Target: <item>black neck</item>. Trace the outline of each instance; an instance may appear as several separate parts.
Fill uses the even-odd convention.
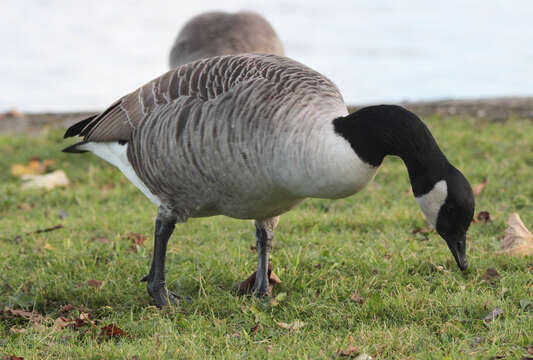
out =
[[[449,163],[441,151],[429,130],[421,120],[413,113],[399,106],[389,105],[369,106],[344,117],[333,120],[335,131],[349,141],[353,149],[362,160],[374,166],[379,166],[386,155],[392,155],[399,156],[404,162],[407,167],[414,195],[419,196],[428,193],[438,181],[445,179]]]

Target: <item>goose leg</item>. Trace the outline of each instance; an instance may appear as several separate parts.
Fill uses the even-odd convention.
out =
[[[256,243],[258,258],[258,263],[255,282],[254,285],[253,290],[256,296],[260,297],[269,296],[268,265],[274,230],[280,218],[278,217],[268,219],[255,221],[256,233]]]
[[[166,288],[165,279],[165,273],[164,269],[167,245],[169,239],[175,227],[176,220],[163,217],[158,214],[155,224],[154,249],[153,258],[150,271],[141,281],[147,281],[147,290],[154,300],[156,306],[161,307],[167,305],[171,302],[176,302],[179,300],[179,296]]]

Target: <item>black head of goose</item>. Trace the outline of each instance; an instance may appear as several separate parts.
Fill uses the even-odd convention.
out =
[[[467,268],[465,235],[473,216],[474,202],[471,187],[463,175],[448,162],[428,129],[416,115],[398,106],[385,105],[368,107],[349,114],[337,87],[324,76],[297,62],[280,56],[245,54],[204,59],[178,67],[116,101],[105,111],[80,122],[68,129],[64,137],[83,136],[82,141],[65,149],[66,152],[92,152],[119,168],[158,208],[155,230],[154,255],[150,272],[142,279],[148,282],[148,291],[158,306],[162,306],[178,296],[165,288],[164,264],[167,242],[177,222],[184,222],[190,217],[221,215],[242,219],[255,219],[258,259],[258,264],[254,289],[259,296],[268,293],[267,267],[274,230],[280,215],[308,197],[335,199],[351,195],[362,189],[373,179],[385,155],[395,155],[402,158],[407,167],[415,197],[428,220],[446,241],[460,268]]]
[[[169,55],[169,63],[172,68],[197,60],[222,55],[233,55],[247,53],[256,53],[284,55],[282,43],[270,23],[263,17],[255,12],[245,11],[230,13],[219,11],[213,11],[200,14],[188,21],[179,32]]]

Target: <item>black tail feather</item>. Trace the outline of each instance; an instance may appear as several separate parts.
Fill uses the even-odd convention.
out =
[[[98,115],[96,114],[78,122],[68,128],[64,136],[64,138],[72,137],[80,134],[80,133],[83,129],[87,125]]]
[[[62,152],[69,153],[84,153],[89,151],[85,150],[78,149],[78,146],[87,143],[86,141],[82,141],[72,145],[62,150]]]

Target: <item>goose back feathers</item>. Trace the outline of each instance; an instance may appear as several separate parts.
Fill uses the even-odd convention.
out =
[[[127,141],[127,158],[136,174],[151,192],[183,220],[188,217],[222,214],[238,218],[266,219],[285,212],[306,197],[342,197],[355,193],[369,182],[375,174],[375,168],[361,161],[345,139],[335,133],[331,120],[347,114],[347,109],[336,86],[322,75],[295,61],[274,55],[246,55],[213,57],[181,66],[152,81],[114,103],[111,107],[88,122],[79,134],[85,137],[80,149],[88,149],[88,143]]]

